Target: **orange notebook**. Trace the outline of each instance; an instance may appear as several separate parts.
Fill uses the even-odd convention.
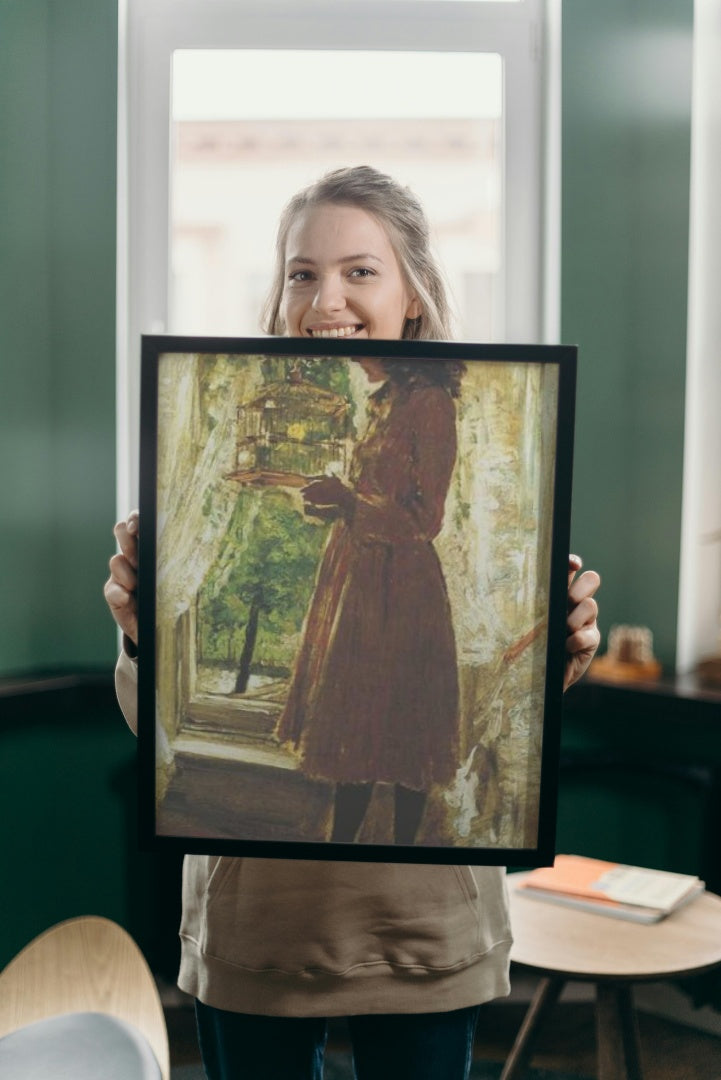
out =
[[[531,871],[518,887],[529,897],[642,922],[653,922],[659,920],[703,891],[705,885],[696,876],[673,873],[572,855],[557,855],[553,867],[544,867]]]

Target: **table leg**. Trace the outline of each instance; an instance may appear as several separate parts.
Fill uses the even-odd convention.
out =
[[[501,1074],[500,1080],[520,1080],[530,1061],[534,1045],[541,1023],[558,999],[566,979],[558,977],[547,977],[540,981]]]
[[[596,1018],[599,1080],[643,1080],[640,1062],[637,1021],[633,1006],[631,985],[627,983],[598,983],[596,988],[597,998]]]

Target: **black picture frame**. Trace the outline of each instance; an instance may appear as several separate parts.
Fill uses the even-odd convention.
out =
[[[553,862],[565,649],[576,367],[575,346],[326,339],[146,336],[142,337],[139,577],[139,712],[140,836],[142,848],[222,855],[375,861],[535,866]],[[338,477],[322,485],[300,494],[307,477]],[[379,364],[387,381],[374,381]]]

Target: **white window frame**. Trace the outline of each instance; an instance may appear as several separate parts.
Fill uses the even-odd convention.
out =
[[[336,49],[483,52],[499,53],[504,59],[504,249],[506,313],[503,341],[557,341],[559,320],[560,240],[559,184],[560,170],[560,0],[401,0],[144,0],[119,0],[117,410],[118,514],[123,516],[138,498],[139,362],[140,334],[166,332],[168,314],[171,63],[175,49]]]
[[[678,611],[676,673],[689,674],[701,660],[720,655],[721,647],[721,491],[718,478],[721,459],[721,429],[718,415],[721,402],[721,368],[718,351],[721,323],[718,292],[721,281],[721,257],[718,244],[721,215],[718,199],[718,184],[721,179],[721,149],[718,138],[719,122],[718,67],[721,56],[721,0],[695,0],[694,13],[688,316],[686,372],[683,496]]]

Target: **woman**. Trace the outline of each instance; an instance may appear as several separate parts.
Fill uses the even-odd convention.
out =
[[[460,1080],[468,1076],[478,1005],[508,992],[510,929],[502,868],[287,861],[187,856],[184,867],[180,986],[196,998],[201,1051],[209,1080],[290,1080],[321,1077],[327,1016],[348,1016],[358,1080]],[[310,337],[399,338],[448,338],[448,311],[441,279],[430,254],[425,216],[415,197],[391,179],[365,166],[332,173],[291,200],[280,224],[276,272],[266,327],[270,332]],[[131,656],[137,637],[137,513],[114,529],[122,552],[114,557],[104,594],[129,646],[120,657],[117,676],[118,697],[131,725],[135,717],[136,671]],[[593,571],[576,578],[581,560],[570,558],[566,686],[580,678],[599,644],[594,595],[600,581]],[[366,513],[353,492],[327,477],[305,491],[310,507],[336,506],[349,516]]]

